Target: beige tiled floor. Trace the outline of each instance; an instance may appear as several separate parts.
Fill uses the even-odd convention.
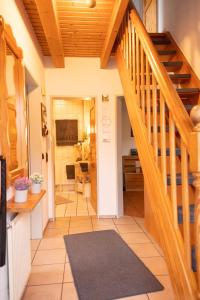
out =
[[[123,300],[175,300],[166,264],[163,257],[162,252],[159,247],[151,237],[146,232],[143,219],[131,217],[125,217],[118,219],[99,219],[95,216],[85,216],[73,217],[59,218],[54,222],[50,222],[47,227],[44,238],[38,242],[38,240],[32,241],[32,270],[24,296],[22,300],[78,300],[68,257],[66,253],[62,235],[67,235],[71,233],[97,230],[112,229],[116,230],[147,266],[160,281],[164,285],[165,290],[160,292],[135,296],[126,298]],[[50,234],[50,230],[55,232]]]
[[[59,195],[64,197],[67,198],[68,202],[69,203],[56,205],[56,217],[58,218],[62,217],[81,216],[91,216],[96,215],[96,214],[92,206],[89,198],[84,198],[82,194],[81,193],[73,192],[60,192]]]

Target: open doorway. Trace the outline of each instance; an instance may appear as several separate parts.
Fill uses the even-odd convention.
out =
[[[96,126],[95,99],[90,97],[79,98],[65,97],[54,97],[52,105],[53,111],[53,126],[52,130],[53,134],[54,161],[55,195],[55,217],[85,216],[96,215],[97,206],[96,185]]]
[[[139,159],[137,149],[134,138],[134,133],[131,128],[131,127],[124,97],[117,97],[117,133],[118,171],[118,176],[119,174],[118,183],[122,182],[118,186],[118,195],[121,195],[118,198],[118,210],[122,210],[125,215],[144,218],[144,182],[142,170]]]

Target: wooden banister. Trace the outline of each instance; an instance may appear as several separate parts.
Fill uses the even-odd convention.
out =
[[[134,8],[124,16],[118,36],[117,61],[126,101],[128,112],[134,135],[144,175],[149,204],[148,217],[151,221],[157,233],[166,257],[173,286],[175,291],[176,299],[183,300],[190,300],[200,299],[200,182],[200,107],[193,108],[191,118],[190,118],[166,70],[161,62],[157,52],[137,12]],[[194,247],[196,251],[197,282],[193,272],[192,254]],[[195,225],[191,217],[191,207],[195,206]],[[194,184],[196,191],[191,187],[191,171],[195,178]]]
[[[148,34],[136,10],[137,9],[132,9],[130,15],[133,24],[137,32],[140,37],[140,41],[146,54],[149,63],[155,75],[156,79],[165,98],[169,108],[172,112],[177,126],[184,142],[188,149],[189,147],[189,138],[190,134],[193,129],[193,124],[184,107],[168,75],[166,70],[160,61],[158,55]]]

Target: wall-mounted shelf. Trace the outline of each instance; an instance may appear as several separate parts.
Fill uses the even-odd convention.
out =
[[[14,200],[14,198],[8,201],[7,204],[7,211],[9,212],[16,213],[20,213],[31,212],[37,205],[41,200],[44,195],[45,195],[46,191],[44,190],[42,190],[40,194],[33,194],[29,193],[28,195],[28,199],[26,202],[22,203],[16,203]]]

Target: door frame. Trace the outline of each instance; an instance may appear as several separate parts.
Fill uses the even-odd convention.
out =
[[[55,211],[56,207],[55,202],[55,127],[53,115],[54,115],[53,106],[54,100],[65,100],[69,98],[74,99],[75,101],[76,97],[78,99],[90,98],[94,100],[95,106],[95,122],[96,130],[98,130],[97,113],[97,102],[98,96],[90,96],[92,95],[83,96],[75,95],[71,96],[69,95],[61,96],[57,95],[59,96],[50,96],[50,109],[49,113],[50,119],[50,133],[51,139],[49,147],[50,148],[49,155],[49,168],[52,168],[48,171],[51,173],[51,181],[49,177],[49,184],[51,184],[52,192],[51,205],[52,219],[54,220],[56,216]],[[98,198],[98,155],[97,138],[96,141],[96,166],[97,186],[97,209],[96,213],[98,216],[98,210],[99,212],[98,205],[99,205]]]

